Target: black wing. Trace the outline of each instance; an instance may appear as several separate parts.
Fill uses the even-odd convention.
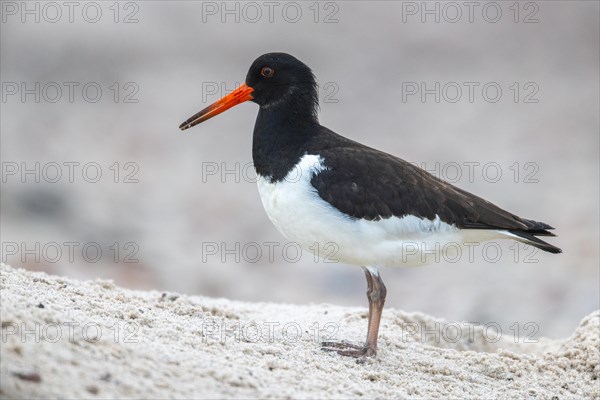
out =
[[[340,146],[319,149],[318,153],[323,159],[327,169],[314,176],[311,182],[323,199],[342,212],[359,219],[376,220],[393,216],[400,217],[407,215],[412,215],[433,220],[437,214],[442,221],[460,228],[479,229],[507,230],[546,251],[557,253],[562,251],[534,236],[555,236],[547,230],[554,229],[547,224],[518,217],[479,197],[445,182],[414,165],[391,155],[349,140],[340,141],[339,135],[336,140]]]

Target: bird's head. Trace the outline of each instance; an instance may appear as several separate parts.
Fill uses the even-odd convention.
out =
[[[283,53],[267,53],[257,58],[252,64],[247,74],[245,83],[235,90],[216,102],[197,113],[180,125],[182,131],[213,117],[236,105],[249,100],[254,102],[265,110],[273,110],[280,109],[284,112],[308,114],[316,118],[316,114],[318,106],[318,96],[316,80],[311,70],[308,66],[289,54]]]

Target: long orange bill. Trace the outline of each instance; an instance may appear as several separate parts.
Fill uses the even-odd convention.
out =
[[[253,89],[244,83],[234,91],[197,113],[188,119],[179,126],[182,131],[192,127],[217,115],[236,105],[252,99],[251,92],[252,94]]]

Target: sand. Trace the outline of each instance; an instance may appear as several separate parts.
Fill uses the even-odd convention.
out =
[[[366,309],[341,307],[327,304],[296,305],[240,302],[206,297],[124,289],[107,280],[81,281],[13,268],[3,264],[0,269],[2,341],[0,375],[0,395],[4,398],[372,398],[600,398],[600,310],[584,318],[571,336],[565,340],[534,339],[529,344],[527,332],[496,332],[493,326],[474,326],[461,322],[449,322],[419,313],[408,313],[389,308],[384,311],[378,355],[375,359],[355,360],[320,351],[319,341],[330,337],[361,341],[366,329]]]

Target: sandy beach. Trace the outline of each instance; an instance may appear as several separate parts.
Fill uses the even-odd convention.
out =
[[[378,357],[360,361],[321,351],[319,343],[324,339],[362,340],[366,325],[367,309],[339,307],[327,304],[295,305],[243,302],[157,291],[135,291],[121,288],[107,280],[79,281],[15,268],[2,264],[0,272],[2,340],[0,395],[4,398],[428,398],[535,398],[543,399],[600,398],[600,312],[594,312],[582,320],[571,336],[563,340],[535,339],[512,332],[497,332],[490,326],[473,326],[463,322],[446,321],[419,313],[407,313],[391,308],[384,310]]]

